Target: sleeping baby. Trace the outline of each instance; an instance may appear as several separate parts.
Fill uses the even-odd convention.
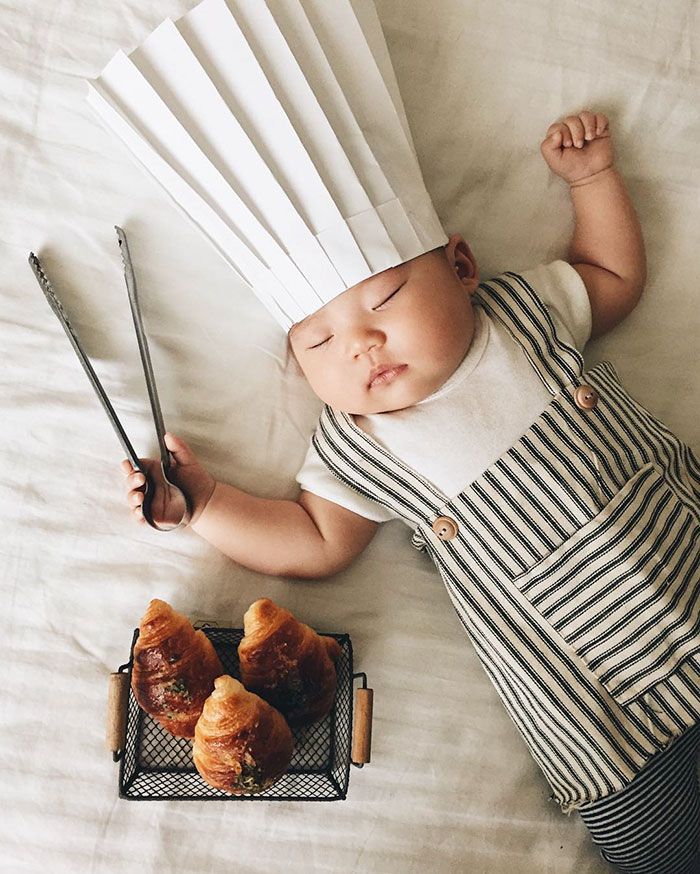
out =
[[[700,467],[690,448],[627,393],[607,360],[587,371],[581,353],[586,342],[609,331],[636,306],[646,281],[645,252],[639,223],[614,160],[608,120],[602,113],[584,111],[551,124],[539,149],[549,168],[569,185],[576,220],[568,258],[521,272],[508,271],[482,283],[470,245],[456,232],[445,245],[365,279],[290,328],[289,351],[324,407],[298,479],[301,489],[297,500],[265,500],[213,479],[181,438],[166,434],[178,483],[193,501],[191,528],[237,563],[260,572],[299,578],[326,577],[347,566],[369,543],[381,522],[398,518],[410,525],[413,545],[433,559],[458,615],[495,687],[564,812],[579,811],[605,858],[625,872],[700,871],[696,723],[700,710]],[[125,461],[130,506],[141,523],[144,477]],[[172,521],[167,491],[158,489],[151,510],[157,522]],[[155,476],[157,462],[144,461]]]

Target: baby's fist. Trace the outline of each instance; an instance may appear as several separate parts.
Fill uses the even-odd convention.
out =
[[[189,497],[192,507],[191,525],[196,522],[214,491],[215,480],[198,461],[189,445],[182,439],[170,433],[166,433],[164,437],[166,446],[170,453],[172,465],[168,475]],[[172,499],[172,492],[163,478],[160,460],[146,458],[139,461],[148,472],[152,481],[151,485],[154,490],[151,507],[151,513],[155,522],[160,525],[174,525],[179,521],[182,510],[181,501]],[[144,497],[143,487],[146,479],[142,472],[134,468],[129,460],[125,459],[121,464],[122,471],[127,478],[128,501],[138,522],[142,523],[146,522],[142,509]]]
[[[561,121],[553,123],[549,128],[540,148],[542,156],[552,171],[570,184],[580,181],[611,166],[614,160],[612,142],[610,136],[608,119],[604,114],[583,111],[577,115],[568,116]]]

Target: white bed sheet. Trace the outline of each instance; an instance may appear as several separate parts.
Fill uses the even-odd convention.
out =
[[[562,816],[466,640],[429,561],[409,547],[405,525],[388,523],[352,568],[324,582],[288,582],[240,569],[191,533],[160,534],[132,523],[123,501],[119,445],[25,260],[30,249],[39,253],[139,453],[153,455],[156,448],[112,225],[126,227],[137,272],[166,424],[191,442],[215,475],[262,495],[294,497],[294,478],[319,406],[302,383],[283,374],[284,340],[259,303],[87,108],[84,78],[95,76],[118,48],[134,48],[164,17],[177,17],[195,4],[186,0],[90,0],[7,0],[0,10],[0,127],[3,159],[0,180],[1,395],[0,522],[3,692],[0,713],[2,801],[0,871],[84,874],[266,872],[426,872],[601,874],[606,871],[577,816]],[[618,157],[645,230],[650,278],[641,304],[620,327],[587,349],[589,363],[610,356],[630,390],[693,446],[699,449],[698,291],[700,15],[696,0],[660,2],[432,0],[379,0],[378,5],[425,177],[446,231],[461,231],[470,242],[485,276],[564,255],[573,225],[566,186],[548,173],[537,146],[551,120],[588,106],[609,114]],[[362,771],[352,771],[348,800],[334,803],[135,803],[117,799],[117,769],[102,746],[107,673],[126,660],[132,630],[150,598],[162,597],[187,614],[239,625],[246,606],[263,594],[275,598],[317,627],[351,633],[358,665],[376,692],[373,761]]]

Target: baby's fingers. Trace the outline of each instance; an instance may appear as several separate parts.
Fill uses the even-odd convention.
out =
[[[588,111],[582,111],[579,116],[583,125],[585,132],[585,141],[592,141],[597,137],[608,136],[608,119],[603,113],[595,113]]]
[[[143,473],[139,471],[135,471],[126,477],[126,492],[130,495],[137,490],[142,488],[146,480],[146,479]]]
[[[584,145],[585,129],[581,117],[577,116],[570,116],[563,120],[565,125],[568,129],[569,133],[569,137],[565,137],[564,145],[569,147],[572,143],[575,147],[580,148]]]
[[[590,141],[594,139],[596,135],[596,115],[589,111],[583,111],[578,115],[583,126],[584,132],[584,138],[586,141]]]
[[[544,143],[555,142],[558,147],[562,146],[566,148],[572,146],[572,138],[571,133],[565,121],[554,123],[548,128]]]
[[[605,115],[600,113],[596,113],[595,117],[596,121],[596,131],[595,129],[596,136],[600,136],[608,133],[608,129],[609,123],[608,119]]]
[[[147,480],[142,472],[134,468],[129,459],[124,459],[120,465],[122,471],[126,477],[127,499],[136,521],[142,524],[146,523],[143,513],[142,505],[144,500],[144,493],[141,488]]]
[[[582,148],[586,141],[591,141],[599,137],[608,136],[608,119],[604,114],[587,111],[583,111],[577,116],[569,116],[559,122],[553,123],[548,129],[543,146],[553,148],[568,148],[572,146]]]

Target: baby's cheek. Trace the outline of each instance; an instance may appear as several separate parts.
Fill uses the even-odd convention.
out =
[[[308,382],[315,394],[325,403],[333,407],[342,408],[340,402],[344,397],[347,380],[347,374],[345,380],[341,369],[328,363],[317,365],[306,370],[305,374]]]

